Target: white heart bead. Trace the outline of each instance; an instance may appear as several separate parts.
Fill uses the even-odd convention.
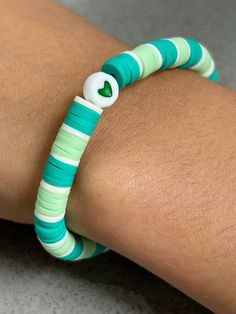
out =
[[[101,108],[104,108],[110,106],[115,102],[118,97],[119,93],[119,87],[117,82],[114,77],[106,73],[102,72],[96,72],[88,77],[85,82],[83,88],[83,90],[84,98],[89,101]]]

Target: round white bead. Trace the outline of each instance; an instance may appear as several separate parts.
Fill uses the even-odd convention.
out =
[[[106,73],[102,72],[96,72],[88,77],[85,82],[83,88],[83,90],[84,98],[89,101],[101,108],[104,108],[110,106],[115,102],[118,97],[119,93],[119,87],[117,82],[114,78],[114,77]]]

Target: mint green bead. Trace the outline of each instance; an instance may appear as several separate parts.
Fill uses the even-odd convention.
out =
[[[69,193],[67,192],[62,193],[60,192],[56,192],[50,191],[46,189],[41,185],[39,187],[38,194],[43,195],[44,195],[50,199],[64,199],[68,197]]]
[[[96,250],[96,244],[95,242],[90,240],[86,238],[84,238],[82,239],[83,245],[83,254],[84,258],[88,258],[92,256]]]
[[[74,243],[75,242],[74,237],[69,231],[67,234],[66,241],[57,247],[49,247],[45,246],[45,248],[48,252],[57,257],[63,256],[67,254],[68,254],[69,250],[70,250]]]
[[[203,46],[203,50],[205,55],[204,60],[199,67],[196,67],[196,69],[194,69],[197,73],[202,74],[203,74],[209,70],[212,64],[213,60],[208,50],[204,47]]]
[[[60,209],[58,209],[54,210],[48,207],[46,208],[41,205],[37,202],[37,212],[46,217],[56,218],[63,215],[64,214],[66,209],[66,205]]]
[[[177,51],[176,47],[170,40],[163,38],[158,40],[146,42],[152,45],[158,50],[161,55],[162,60],[160,70],[164,70],[170,67],[176,62],[177,56]]]
[[[52,198],[48,198],[48,197],[41,193],[38,193],[37,198],[42,200],[43,201],[48,203],[49,204],[62,204],[66,205],[68,198],[69,197],[67,197],[63,199]]]
[[[174,63],[172,67],[178,67],[184,64],[189,60],[190,56],[190,48],[187,42],[184,38],[178,37],[173,37],[175,38],[170,38],[169,40],[174,43],[176,47],[178,52],[179,52],[176,62]]]
[[[81,152],[83,153],[86,147],[86,145],[84,146],[85,145],[78,145],[81,143],[78,143],[78,144],[77,148],[75,144],[75,146],[71,144],[72,143],[66,141],[65,138],[61,137],[58,137],[55,142],[56,144],[62,148],[62,149],[72,153],[72,154],[74,153]],[[78,160],[78,158],[75,159]]]
[[[50,202],[57,202],[65,200],[68,198],[69,194],[64,194],[64,193],[62,194],[49,191],[45,190],[39,189],[37,195],[44,198],[44,199],[49,201]]]
[[[48,203],[44,201],[41,199],[37,199],[36,202],[37,207],[36,205],[36,207],[40,209],[43,208],[41,209],[46,209],[50,211],[60,212],[61,214],[65,209],[67,204],[58,204]]]
[[[61,141],[66,143],[66,144],[70,145],[75,148],[79,150],[80,150],[84,151],[88,143],[88,141],[75,135],[70,133],[67,131],[63,129],[60,129],[60,130],[57,136],[56,135],[56,140],[61,140]]]
[[[57,138],[55,142],[55,144],[61,148],[62,150],[66,151],[75,157],[75,160],[79,160],[81,157],[83,153],[85,148],[81,147],[83,148],[77,147],[79,148],[75,148],[68,143],[62,138]]]
[[[79,258],[81,255],[83,251],[83,248],[82,237],[75,235],[74,234],[75,241],[75,245],[73,250],[70,254],[68,251],[68,255],[67,255],[63,257],[58,257],[62,260],[67,261],[72,261]]]
[[[200,44],[195,39],[189,38],[184,39],[186,40],[190,48],[190,56],[187,62],[180,66],[178,67],[183,68],[189,68],[195,65],[199,62],[202,57],[202,48]]]
[[[153,48],[149,45],[147,44],[144,44],[140,45],[131,51],[141,60],[143,67],[143,72],[140,78],[142,79],[148,76],[158,70],[161,66],[161,61],[158,57],[154,47]]]
[[[60,216],[64,214],[65,210],[61,210],[59,211],[58,209],[58,211],[47,209],[39,205],[39,207],[37,207],[37,209],[40,214],[50,218],[55,218]]]
[[[46,207],[47,206],[53,205],[54,207],[54,205],[58,207],[59,208],[63,207],[61,206],[66,206],[68,198],[61,200],[62,199],[57,200],[59,199],[54,199],[53,201],[50,199],[45,198],[44,196],[39,194],[37,197],[38,197],[38,200],[42,206]]]
[[[67,158],[73,160],[77,160],[76,157],[77,159],[77,154],[75,155],[71,155],[71,153],[69,153],[66,151],[65,151],[58,146],[57,146],[55,142],[54,143],[51,149],[52,152],[57,154],[61,157]]]
[[[62,148],[60,147],[62,146],[57,145],[57,144],[55,141],[52,147],[52,152],[58,154],[59,156],[67,158],[73,160],[80,160],[81,157],[83,153],[82,151],[72,151],[68,152],[68,151]]]
[[[66,130],[62,128],[61,127],[58,133],[59,135],[63,136],[67,139],[72,140],[70,141],[76,142],[78,141],[84,143],[85,147],[88,142],[88,140],[74,134],[73,134]]]

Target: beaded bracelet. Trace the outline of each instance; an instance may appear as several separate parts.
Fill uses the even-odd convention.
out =
[[[64,218],[70,190],[81,158],[89,140],[100,118],[104,108],[113,104],[117,98],[120,89],[138,80],[146,77],[154,72],[172,68],[190,69],[211,80],[217,81],[218,77],[213,60],[208,50],[194,39],[177,37],[173,38],[150,41],[137,47],[131,51],[125,51],[107,60],[101,67],[101,72],[95,73],[88,77],[84,84],[83,91],[85,99],[77,96],[69,109],[56,137],[45,165],[36,200],[34,216],[35,231],[42,246],[50,253],[61,260],[74,261],[95,256],[107,250],[104,246],[78,235],[74,234],[67,229]]]

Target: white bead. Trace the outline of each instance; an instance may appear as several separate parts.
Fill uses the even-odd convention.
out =
[[[84,83],[83,92],[85,99],[91,102],[101,108],[104,108],[110,106],[115,102],[118,97],[119,93],[119,87],[117,82],[114,78],[114,77],[110,75],[103,72],[96,72],[88,77]]]

